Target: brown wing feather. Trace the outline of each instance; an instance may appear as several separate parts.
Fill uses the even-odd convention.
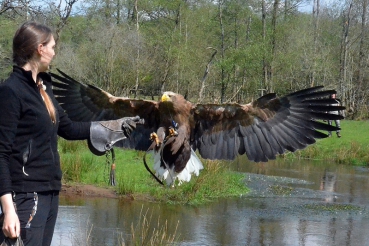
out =
[[[149,136],[151,132],[157,129],[159,122],[159,118],[158,103],[154,101],[133,99],[122,97],[116,97],[101,89],[92,85],[85,85],[75,80],[61,71],[58,70],[61,75],[50,73],[53,78],[53,92],[58,102],[72,120],[77,121],[93,121],[110,120],[127,117],[139,116],[145,120],[145,124],[138,126],[136,131],[131,136],[130,141],[123,141],[123,146],[142,150],[146,150],[150,146]]]
[[[326,99],[335,91],[331,90],[320,90],[324,87],[315,87],[293,93],[281,98],[277,98],[275,94],[269,94],[249,104],[243,105],[237,104],[215,105],[217,104],[197,105],[193,111],[195,126],[192,136],[192,145],[194,149],[198,149],[203,158],[212,159],[233,159],[238,155],[246,154],[249,159],[257,162],[271,159],[275,159],[276,155],[284,153],[286,150],[293,151],[303,148],[310,144],[314,143],[315,139],[327,137],[327,134],[321,132],[318,130],[329,131],[333,131],[338,128],[320,122],[315,120],[340,119],[344,117],[329,113],[338,110],[336,106],[330,106],[326,104],[334,103]]]

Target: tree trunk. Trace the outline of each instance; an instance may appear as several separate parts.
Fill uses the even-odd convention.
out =
[[[134,98],[137,98],[137,94],[139,86],[139,77],[140,73],[139,69],[140,51],[140,44],[139,46],[140,41],[139,39],[140,37],[139,28],[138,11],[138,0],[135,0],[134,11],[136,14],[136,32],[137,42],[135,42],[139,45],[137,45],[136,58],[136,81],[134,93]]]
[[[366,18],[367,4],[367,0],[362,0],[362,13],[361,20],[362,18],[361,29],[360,39],[359,52],[359,62],[358,67],[359,65],[358,72],[358,91],[363,92],[359,94],[365,94],[365,88],[363,88],[363,75],[365,68],[365,47],[364,47],[366,36]]]
[[[206,66],[205,70],[201,83],[201,87],[200,89],[198,103],[201,103],[203,100],[204,96],[203,96],[206,85],[205,86],[205,81],[209,73],[210,67],[211,64],[217,52],[217,50],[211,47],[208,47],[208,49],[213,49],[214,51],[207,65]]]
[[[224,37],[225,39],[223,20],[223,1],[219,1],[219,6],[218,4],[219,10],[219,22],[221,33],[221,56],[222,62],[225,58],[225,50]],[[226,87],[225,76],[225,70],[223,66],[221,68],[221,90],[220,101],[222,104],[225,100]]]
[[[351,11],[353,3],[351,2],[348,7],[347,14],[343,14],[343,27],[341,45],[340,71],[339,88],[340,94],[345,105],[349,105],[349,107],[355,106],[351,104],[353,103],[353,102],[350,91],[345,87],[346,83],[348,87],[347,78],[347,60],[348,48],[349,44],[348,41],[348,37],[350,25]]]
[[[312,87],[315,85],[316,69],[318,45],[318,40],[319,34],[318,30],[319,22],[320,0],[314,0],[313,13],[313,24],[314,28],[313,41],[313,55],[312,53],[313,60],[310,82],[310,86]]]
[[[267,89],[266,87],[268,83],[268,64],[266,55],[267,49],[264,50],[263,61],[263,79],[260,84],[261,96],[263,95],[263,91]],[[266,11],[265,0],[262,0],[262,39],[264,44],[266,45]]]
[[[105,0],[105,7],[104,11],[105,17],[106,22],[109,23],[109,20],[110,22],[112,16],[111,11],[112,11],[111,0]]]
[[[280,0],[275,0],[273,5],[272,18],[272,28],[271,45],[271,49],[272,57],[270,63],[269,70],[270,68],[269,77],[269,81],[268,90],[269,92],[273,92],[274,91],[273,80],[273,62],[276,55],[276,35],[277,29],[276,31],[277,23],[278,11]]]
[[[122,6],[121,5],[121,0],[117,0],[116,15],[116,24],[117,24],[119,25],[121,21],[121,14],[120,16]]]
[[[58,14],[59,19],[58,23],[56,24],[55,37],[56,44],[59,41],[62,29],[63,29],[66,24],[69,17],[72,11],[73,5],[79,0],[66,0],[65,3],[64,10],[62,10],[62,6],[60,1],[60,3],[57,7],[56,10],[57,16]],[[28,9],[28,4],[27,7]],[[28,14],[27,17],[28,19]]]

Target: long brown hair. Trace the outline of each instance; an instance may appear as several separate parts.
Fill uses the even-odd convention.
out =
[[[20,27],[16,32],[13,39],[13,62],[18,66],[22,67],[32,60],[38,48],[39,44],[45,45],[49,42],[53,36],[52,30],[48,27],[42,24],[36,22],[30,21],[32,22],[26,22],[20,26]],[[40,85],[40,81],[35,81],[40,89],[40,92],[44,100],[47,109],[51,119],[54,124],[56,121],[56,115],[55,108],[50,98],[46,92]]]

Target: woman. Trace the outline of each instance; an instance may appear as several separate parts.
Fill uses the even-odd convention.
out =
[[[59,192],[61,188],[61,175],[60,162],[57,147],[57,135],[69,140],[76,140],[89,139],[93,150],[94,144],[93,140],[98,134],[100,142],[103,137],[106,142],[110,144],[127,137],[135,127],[136,118],[124,118],[116,121],[100,122],[72,122],[58,104],[52,93],[51,84],[51,78],[46,72],[55,54],[55,42],[52,32],[47,26],[34,22],[26,22],[16,31],[13,41],[13,61],[15,65],[10,76],[0,87],[0,198],[4,219],[0,241],[5,237],[14,238],[20,235],[25,245],[50,245],[58,212]],[[120,134],[113,139],[109,136],[104,137],[109,130],[120,130]],[[13,198],[16,204],[17,212],[13,205]],[[89,129],[94,126],[94,130]]]

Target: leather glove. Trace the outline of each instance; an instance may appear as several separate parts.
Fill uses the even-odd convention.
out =
[[[88,145],[90,149],[90,151],[96,155],[103,155],[107,151],[111,149],[115,143],[122,139],[129,138],[131,134],[135,129],[137,124],[143,124],[145,121],[138,116],[134,117],[126,117],[116,120],[91,122],[90,133],[90,137],[88,141]]]
[[[141,119],[137,116],[135,117],[129,117],[123,118],[124,122],[123,120],[121,127],[123,131],[124,135],[125,133],[126,138],[129,138],[131,134],[135,129],[137,125],[135,124],[140,123],[142,122],[139,122],[144,120],[142,119]]]

